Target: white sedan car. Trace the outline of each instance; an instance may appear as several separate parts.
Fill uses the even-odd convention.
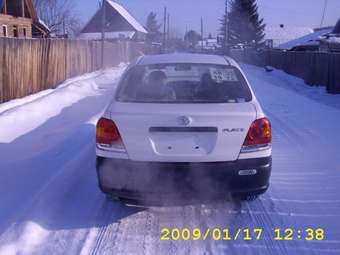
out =
[[[165,55],[144,56],[129,65],[122,78],[110,104],[98,122],[96,138],[97,172],[100,189],[107,194],[130,201],[160,201],[164,199],[177,200],[198,198],[203,199],[233,198],[244,199],[254,198],[268,189],[272,165],[272,134],[270,122],[263,112],[244,74],[235,61],[227,57],[196,54],[163,54]]]

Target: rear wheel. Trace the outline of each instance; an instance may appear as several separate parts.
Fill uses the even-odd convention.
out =
[[[101,184],[99,184],[99,187],[101,191],[105,196],[107,200],[112,201],[119,201],[122,199],[118,196],[114,195],[110,189],[107,189],[101,186]]]
[[[110,193],[105,193],[106,199],[110,201],[121,201],[121,198]]]
[[[260,196],[257,194],[247,193],[241,194],[242,193],[238,194],[234,194],[232,195],[232,199],[235,201],[254,201]]]

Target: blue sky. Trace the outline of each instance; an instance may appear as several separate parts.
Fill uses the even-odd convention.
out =
[[[219,23],[218,19],[223,15],[224,4],[224,0],[116,0],[123,5],[144,25],[148,13],[152,11],[157,12],[160,24],[162,21],[163,9],[166,5],[171,16],[171,24],[172,30],[178,33],[183,33],[187,27],[190,29],[200,30],[200,17],[203,16],[205,23],[205,32],[215,34],[219,27]],[[283,24],[290,26],[308,27],[312,28],[320,26],[323,8],[325,0],[258,0],[260,16],[264,18],[267,25],[274,26],[279,26],[279,24]],[[85,23],[94,13],[98,8],[98,4],[99,0],[75,0],[77,3],[77,8],[82,19]],[[340,17],[340,0],[328,0],[328,5],[324,25],[334,25]]]

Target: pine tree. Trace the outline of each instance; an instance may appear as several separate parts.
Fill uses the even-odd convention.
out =
[[[147,40],[149,43],[156,42],[160,42],[161,38],[161,32],[159,31],[160,27],[160,24],[158,24],[157,19],[157,14],[151,11],[147,18],[146,24],[146,28],[148,32],[147,36]]]
[[[202,41],[201,35],[197,32],[193,30],[189,30],[188,33],[187,31],[184,37],[184,40],[189,43],[189,47],[193,48],[193,46],[194,48],[201,39]]]
[[[262,44],[265,34],[264,35],[265,25],[262,18],[259,18],[258,9],[257,5],[256,0],[226,0],[226,5],[229,1],[230,12],[221,19],[222,28],[221,29],[221,33],[225,39],[225,34],[227,22],[226,21],[226,17],[228,17],[228,27],[229,35],[227,35],[228,41],[228,45],[235,45],[240,43],[245,44],[252,44],[254,41],[256,48]]]
[[[340,19],[339,19],[335,27],[334,28],[333,33],[338,34],[340,34]]]
[[[222,37],[222,46],[224,51],[226,51],[226,48],[224,48],[228,45],[229,47],[228,33],[227,35],[228,26],[227,28],[228,24],[227,20],[228,21],[229,21],[228,14],[229,14],[228,7],[230,2],[229,0],[225,0],[225,14],[223,16],[220,20],[221,27],[220,30],[220,34]]]

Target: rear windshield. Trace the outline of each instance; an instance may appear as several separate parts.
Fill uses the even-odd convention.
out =
[[[138,65],[130,69],[125,75],[117,91],[116,100],[122,102],[157,103],[237,103],[249,102],[252,98],[250,90],[243,76],[236,67],[221,65],[196,64],[163,64],[159,65]]]

